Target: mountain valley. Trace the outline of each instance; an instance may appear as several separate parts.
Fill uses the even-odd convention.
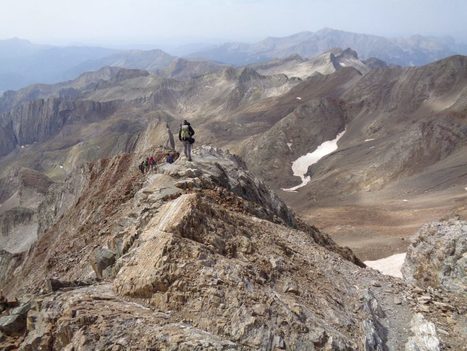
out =
[[[467,219],[467,56],[455,55],[418,67],[402,67],[370,56],[371,50],[342,49],[319,46],[290,54],[291,40],[264,42],[265,62],[245,62],[242,66],[173,57],[160,51],[115,53],[84,62],[76,70],[77,78],[53,84],[35,84],[0,95],[0,308],[0,348],[7,350],[160,350],[459,350],[464,347],[466,326],[465,269]],[[166,163],[168,127],[175,137],[184,118],[196,129],[193,162],[182,155],[173,164]],[[408,253],[399,279],[366,267],[363,262],[402,253]],[[295,45],[329,33],[345,39],[349,34],[329,32],[297,34]],[[155,170],[140,173],[137,166],[149,155],[160,161]],[[303,157],[304,163],[294,170],[291,166]]]

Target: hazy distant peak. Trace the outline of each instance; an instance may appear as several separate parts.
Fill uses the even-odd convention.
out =
[[[3,39],[5,40],[0,40],[0,44],[2,42],[16,44],[24,44],[33,45],[30,41],[17,37],[11,37],[13,38]]]
[[[192,54],[191,56],[237,65],[255,64],[270,61],[274,59],[283,59],[297,54],[306,58],[315,57],[334,48],[351,48],[356,51],[363,60],[373,57],[381,60],[389,64],[406,66],[421,65],[455,54],[467,54],[467,46],[458,44],[452,39],[430,37],[421,35],[403,38],[390,38],[374,35],[349,32],[328,28],[324,28],[316,32],[302,32],[284,37],[271,37],[253,44],[227,43],[213,49],[209,49]]]

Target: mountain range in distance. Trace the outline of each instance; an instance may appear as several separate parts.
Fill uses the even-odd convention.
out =
[[[467,56],[454,56],[420,67],[394,67],[376,59],[362,60],[353,49],[335,50],[308,59],[296,56],[243,67],[235,67],[209,63],[212,72],[197,74],[205,68],[180,58],[158,74],[142,70],[107,66],[97,71],[85,73],[74,80],[51,85],[39,84],[4,93],[0,99],[0,212],[5,220],[16,217],[0,246],[18,250],[16,238],[35,238],[43,225],[34,220],[50,184],[59,183],[86,163],[128,152],[140,152],[154,145],[163,145],[167,139],[166,122],[175,132],[184,117],[192,122],[197,132],[197,144],[208,144],[227,149],[243,158],[249,168],[276,191],[301,184],[290,168],[294,161],[345,131],[339,142],[338,149],[304,171],[311,181],[296,193],[280,192],[281,197],[303,216],[343,240],[347,236],[358,246],[351,246],[362,258],[375,259],[371,254],[384,244],[384,254],[399,252],[407,245],[400,238],[413,232],[421,221],[443,216],[466,200],[466,128]],[[361,228],[355,223],[366,222],[368,213],[378,218],[379,227]],[[354,240],[357,233],[362,242]],[[393,223],[403,223],[396,229]]]
[[[188,56],[198,58],[214,60],[237,65],[241,65],[267,61],[273,58],[284,58],[294,54],[304,57],[312,57],[333,48],[345,48],[349,47],[357,51],[363,59],[374,57],[391,64],[405,66],[419,66],[456,54],[467,54],[467,44],[458,43],[451,38],[430,37],[418,35],[402,38],[389,38],[380,36],[348,32],[326,28],[315,32],[301,32],[285,37],[271,37],[256,43],[249,44],[243,43],[227,43],[194,53]]]
[[[191,47],[192,52],[180,59],[161,50],[125,50],[80,46],[61,47],[46,45],[36,45],[26,40],[18,39],[0,40],[0,92],[8,90],[16,90],[31,84],[40,83],[48,84],[73,79],[85,72],[99,69],[105,66],[114,66],[133,69],[141,69],[160,74],[168,73],[176,78],[183,78],[172,72],[190,64],[199,68],[191,70],[202,74],[215,71],[219,65],[227,64],[237,66],[262,63],[276,59],[282,59],[297,55],[303,58],[310,58],[336,48],[351,48],[357,51],[363,61],[374,57],[389,64],[402,66],[423,65],[456,54],[467,54],[467,44],[460,44],[450,38],[427,37],[418,35],[405,38],[392,38],[327,29],[314,32],[303,32],[280,38],[268,38],[256,43],[227,43],[206,48],[206,46]]]

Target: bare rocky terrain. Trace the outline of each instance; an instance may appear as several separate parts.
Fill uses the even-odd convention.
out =
[[[465,331],[465,228],[467,196],[467,57],[455,56],[420,67],[390,67],[376,60],[362,61],[352,49],[331,51],[312,59],[291,57],[262,64],[237,68],[208,63],[196,64],[178,60],[164,72],[110,67],[83,74],[74,80],[52,85],[35,85],[0,96],[0,286],[7,299],[1,299],[0,340],[4,349],[111,349],[314,350],[459,350],[464,347]],[[173,165],[163,164],[151,175],[141,175],[136,165],[152,153],[161,161],[169,150],[162,148],[167,139],[166,124],[175,132],[183,119],[189,119],[196,131],[196,150],[194,164],[180,158]],[[283,191],[301,183],[291,168],[293,162],[338,136],[337,149],[321,158],[303,173],[310,182],[295,191]],[[363,262],[407,251],[403,281],[364,267]],[[410,240],[423,224],[450,217],[458,220],[429,225]]]
[[[85,181],[68,211],[55,219],[29,251],[17,256],[1,255],[2,286],[8,302],[18,296],[17,308],[8,307],[0,319],[1,345],[4,350],[110,349],[115,350],[159,349],[164,350],[414,350],[434,343],[446,349],[459,349],[464,338],[457,331],[465,327],[463,296],[452,295],[451,303],[442,303],[447,296],[442,290],[430,291],[404,285],[402,281],[365,268],[350,250],[338,246],[325,234],[298,219],[277,196],[247,170],[241,159],[211,147],[201,147],[195,151],[193,163],[180,158],[173,164],[162,165],[153,174],[143,175],[135,168],[142,154],[126,154],[95,162],[82,169],[78,183]],[[434,316],[426,312],[423,294],[430,294],[429,310]],[[161,157],[167,150],[151,150]]]

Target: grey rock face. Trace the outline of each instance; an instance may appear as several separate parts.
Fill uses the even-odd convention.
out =
[[[382,309],[377,300],[371,291],[367,290],[364,296],[363,295],[364,301],[363,307],[370,317],[363,321],[362,328],[364,332],[365,337],[363,341],[364,349],[366,351],[384,351],[386,347],[386,331],[382,324],[381,325],[380,319],[385,317],[384,311]]]
[[[405,351],[440,351],[440,342],[437,336],[436,328],[434,324],[428,321],[424,318],[422,314],[418,313],[413,318],[411,322],[411,330],[413,334],[409,339],[405,346]]]
[[[15,147],[26,144],[31,144],[37,141],[43,141],[58,133],[67,123],[86,120],[90,122],[94,120],[104,118],[110,114],[115,110],[116,103],[112,102],[78,101],[56,98],[36,100],[19,106],[8,112],[0,114],[0,136],[4,136],[0,145],[0,156],[4,156],[13,150]]]
[[[99,279],[103,278],[103,272],[109,267],[115,263],[116,257],[115,253],[110,250],[106,248],[97,248],[94,253],[91,257],[91,264],[96,274]]]
[[[6,211],[0,215],[0,246],[1,248],[13,253],[21,252],[27,250],[32,243],[36,240],[37,228],[37,217],[34,211],[29,208],[17,207]]]
[[[442,222],[434,222],[426,225],[419,230],[416,237],[408,249],[406,259],[402,268],[404,279],[411,283],[424,287],[430,286],[443,288],[449,291],[456,292],[465,292],[467,288],[467,279],[466,275],[467,259],[467,221],[450,220]]]

